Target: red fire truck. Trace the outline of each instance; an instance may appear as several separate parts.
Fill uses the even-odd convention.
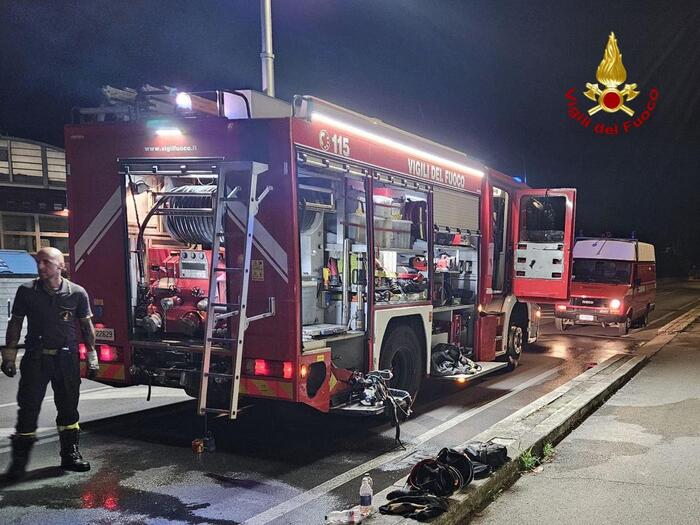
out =
[[[575,189],[532,189],[462,153],[314,97],[297,96],[291,105],[252,91],[197,93],[111,90],[112,105],[80,111],[76,123],[66,126],[70,239],[73,279],[90,290],[102,364],[97,381],[113,385],[149,384],[181,388],[199,400],[198,413],[216,412],[236,418],[240,399],[263,398],[305,404],[323,412],[381,413],[384,406],[353,394],[359,381],[372,371],[392,370],[389,386],[415,396],[424,377],[434,374],[461,382],[503,368],[516,366],[524,347],[538,336],[539,303],[567,300],[574,224]]]

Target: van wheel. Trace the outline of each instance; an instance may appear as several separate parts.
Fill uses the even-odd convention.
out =
[[[648,305],[645,310],[643,315],[636,319],[637,320],[633,323],[635,327],[640,328],[646,327],[648,323],[649,317],[649,310]]]
[[[623,336],[628,334],[631,324],[631,319],[629,315],[625,318],[625,321],[618,324],[618,335]]]
[[[555,318],[555,328],[559,331],[563,332],[564,331],[568,328],[568,324],[564,323],[563,319],[559,318]]]
[[[421,355],[421,347],[416,333],[409,326],[398,326],[391,331],[382,344],[379,368],[383,370],[390,369],[394,376],[389,382],[390,387],[408,391],[414,401],[419,389],[423,374],[423,361]]]

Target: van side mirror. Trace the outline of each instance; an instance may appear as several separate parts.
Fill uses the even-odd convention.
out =
[[[639,287],[641,284],[641,278],[637,278],[635,279],[634,280],[634,285],[635,287]]]

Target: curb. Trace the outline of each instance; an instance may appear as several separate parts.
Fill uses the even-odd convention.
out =
[[[430,521],[437,525],[454,525],[467,523],[476,513],[487,505],[521,476],[519,457],[528,450],[539,457],[545,444],[559,442],[645,366],[648,361],[685,328],[694,322],[700,315],[700,306],[675,319],[657,331],[658,335],[641,347],[639,355],[616,355],[583,373],[526,406],[469,440],[474,441],[494,441],[507,446],[509,457],[514,458],[488,478],[474,481],[464,490],[450,497],[448,511]],[[378,514],[366,521],[373,524],[416,524],[415,520],[401,517]],[[391,491],[405,487],[407,476],[375,495],[375,507],[386,503],[386,495]],[[466,442],[454,447],[460,449],[466,447]]]

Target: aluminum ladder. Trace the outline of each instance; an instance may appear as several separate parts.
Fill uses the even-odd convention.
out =
[[[257,180],[259,175],[267,170],[267,165],[254,162],[226,162],[220,164],[216,192],[212,197],[212,213],[214,220],[214,237],[212,241],[212,255],[210,263],[209,286],[206,323],[197,411],[199,415],[215,414],[219,416],[227,415],[230,420],[237,419],[240,387],[242,359],[246,330],[251,322],[275,315],[275,297],[268,297],[268,311],[251,317],[247,316],[247,309],[255,220],[260,204],[273,188],[268,185],[258,196],[257,191]],[[244,262],[242,267],[219,267],[218,262],[222,238],[227,238],[232,236],[224,231],[226,222],[225,217],[230,211],[229,202],[247,200],[247,217],[245,231]],[[208,407],[209,381],[217,379],[231,380],[230,404],[228,409]],[[218,277],[221,272],[240,276],[241,282],[239,303],[222,302],[218,297]],[[223,346],[231,351],[231,373],[210,373],[212,349],[214,344]],[[237,317],[237,330],[234,337],[214,337],[214,331],[217,321]],[[249,181],[249,196],[245,197],[239,195],[242,190],[242,185],[233,185],[243,177]],[[233,256],[228,253],[227,260],[233,260]],[[233,280],[226,278],[227,284]]]

